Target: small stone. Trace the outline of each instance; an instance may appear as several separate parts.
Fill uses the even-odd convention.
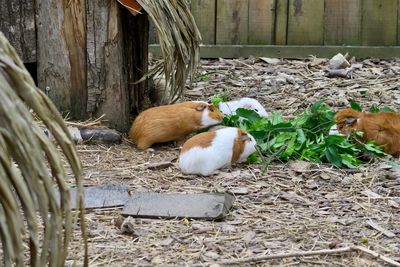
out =
[[[160,242],[161,247],[162,246],[170,246],[174,241],[174,239],[172,238],[167,238],[163,240]]]
[[[161,256],[158,255],[154,257],[151,261],[152,264],[160,264],[164,263],[164,261],[161,257]]]
[[[131,217],[127,217],[122,223],[120,229],[122,234],[130,234],[128,235],[134,234],[135,230],[134,223],[134,219]]]
[[[205,257],[213,260],[218,259],[220,256],[215,252],[209,251],[210,252],[206,252],[204,255]]]
[[[331,58],[329,62],[329,68],[333,70],[342,69],[344,69],[350,66],[350,64],[344,56],[340,53],[338,53],[338,54]]]
[[[229,224],[223,224],[221,228],[221,231],[224,233],[233,233],[237,232],[236,228],[233,226]]]

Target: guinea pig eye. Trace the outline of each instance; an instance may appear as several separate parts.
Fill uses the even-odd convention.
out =
[[[214,112],[214,108],[211,104],[211,106],[209,106],[209,110],[212,112]]]
[[[256,109],[254,110],[257,112],[260,110]]]

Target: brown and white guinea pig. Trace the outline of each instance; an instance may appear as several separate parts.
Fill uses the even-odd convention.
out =
[[[202,101],[190,101],[186,102],[155,107],[148,109],[139,114],[134,121],[130,130],[130,137],[139,149],[147,149],[155,143],[159,143],[180,140],[187,135],[200,129],[220,123],[223,119],[224,115],[216,108],[212,105]]]
[[[211,175],[216,170],[225,167],[227,167],[236,162],[242,162],[246,160],[248,156],[256,150],[256,143],[254,137],[238,128],[230,127],[226,127],[224,128],[198,134],[186,141],[182,147],[179,159],[179,166],[182,172],[186,174],[199,174],[205,176]]]
[[[337,128],[340,133],[345,134],[351,133],[353,131],[361,131],[365,134],[359,138],[363,143],[371,140],[375,141],[377,145],[383,146],[383,151],[396,157],[400,157],[400,114],[392,112],[382,112],[376,113],[364,112],[360,112],[350,108],[348,108],[338,112],[335,116],[335,120],[337,124]]]

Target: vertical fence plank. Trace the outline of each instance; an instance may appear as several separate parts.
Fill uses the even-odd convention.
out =
[[[291,45],[300,45],[304,44],[309,45],[323,45],[323,23],[324,5],[324,1],[320,0],[289,0],[289,11],[288,24],[287,43]]]
[[[249,44],[260,45],[258,44],[268,45],[272,44],[274,24],[275,17],[274,6],[275,0],[249,0]]]
[[[191,2],[191,11],[202,37],[202,44],[215,44],[216,37],[215,34],[215,26],[216,28],[215,22],[216,18],[215,17],[216,0],[196,0]]]
[[[216,43],[218,44],[247,44],[248,40],[248,0],[217,0],[217,4]]]
[[[397,8],[398,18],[397,35],[397,45],[400,45],[400,0],[398,0],[398,4]]]
[[[325,0],[325,14],[324,41],[324,45],[361,45],[361,0]]]
[[[276,16],[275,23],[275,44],[278,45],[286,45],[287,41],[287,34],[288,12],[288,6],[289,0],[276,0],[275,15]]]
[[[378,1],[374,0],[363,0],[362,29],[362,45],[395,45],[397,41],[397,14],[398,0],[382,0]]]

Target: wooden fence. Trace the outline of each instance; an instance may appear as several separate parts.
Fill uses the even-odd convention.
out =
[[[400,0],[192,0],[191,4],[192,12],[201,33],[205,46],[202,56],[238,56],[242,53],[262,54],[267,53],[281,53],[290,55],[307,54],[311,49],[303,46],[312,46],[311,51],[321,51],[326,52],[337,46],[353,46],[361,48],[354,51],[362,54],[380,56],[400,56],[399,47],[384,48],[390,46],[400,46]]]

